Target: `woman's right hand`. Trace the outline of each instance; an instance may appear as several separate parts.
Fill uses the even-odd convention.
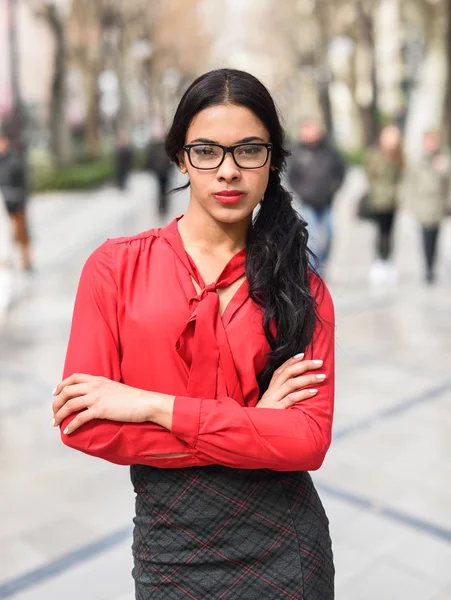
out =
[[[323,365],[323,360],[304,360],[304,354],[300,354],[290,359],[275,370],[268,388],[257,404],[255,408],[267,408],[286,409],[301,401],[311,398],[317,394],[316,385],[324,381],[327,375],[323,374],[315,374],[310,372],[319,368]]]

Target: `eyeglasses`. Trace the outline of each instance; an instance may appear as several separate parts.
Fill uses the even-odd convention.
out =
[[[272,143],[243,143],[230,146],[225,146],[218,144],[211,144],[196,143],[184,145],[183,149],[187,152],[190,163],[195,169],[208,170],[219,168],[224,161],[227,153],[230,152],[236,165],[240,168],[247,169],[254,169],[261,168],[267,163],[272,146]]]

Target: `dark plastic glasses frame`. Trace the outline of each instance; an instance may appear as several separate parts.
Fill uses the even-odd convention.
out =
[[[267,164],[270,152],[274,146],[270,143],[257,142],[251,143],[241,143],[230,146],[226,146],[214,143],[209,144],[207,143],[196,143],[183,145],[183,148],[188,155],[191,166],[199,170],[213,170],[219,168],[225,160],[226,154],[230,152],[234,161],[238,168],[245,169],[254,169],[261,168]],[[223,152],[223,156],[220,163],[213,167],[199,167],[193,164],[191,157],[191,149],[195,147],[201,147],[205,146],[221,148]],[[234,149],[241,147],[247,147],[250,146],[254,146],[265,147],[267,152],[266,157],[263,163],[256,167],[244,167],[239,164],[234,154]]]

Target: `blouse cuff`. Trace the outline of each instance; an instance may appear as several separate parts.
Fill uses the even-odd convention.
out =
[[[194,448],[197,442],[199,432],[200,414],[202,399],[182,396],[176,396],[174,402],[172,422],[172,427],[171,431],[173,435],[185,441],[190,447]]]

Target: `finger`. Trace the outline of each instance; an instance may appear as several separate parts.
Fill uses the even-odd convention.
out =
[[[307,360],[305,361],[299,362],[291,365],[285,368],[279,375],[275,383],[277,386],[282,386],[291,380],[304,374],[319,368],[323,365],[323,360]],[[290,387],[290,391],[296,388]]]
[[[94,403],[94,397],[90,395],[86,395],[80,397],[74,398],[65,403],[63,407],[57,412],[54,419],[55,427],[57,427],[68,417],[75,412],[82,411],[91,407]]]
[[[55,388],[52,393],[52,395],[56,396],[60,394],[63,388],[67,386],[91,381],[97,377],[91,375],[79,373],[74,373],[59,383]]]
[[[304,375],[290,379],[282,386],[283,393],[283,397],[284,397],[296,390],[298,390],[302,388],[306,388],[311,386],[314,387],[319,383],[323,382],[326,378],[326,374],[314,374],[310,374]]]
[[[280,378],[284,373],[287,367],[300,363],[304,359],[305,355],[304,353],[299,353],[286,361],[275,370],[271,379],[271,383],[277,383]]]
[[[305,357],[305,353],[299,353],[292,357],[286,361],[280,366],[281,370],[284,370],[289,366],[303,361]]]
[[[53,409],[54,417],[60,409],[64,406],[66,402],[74,398],[88,394],[91,391],[92,383],[81,383],[79,384],[67,385],[62,389],[60,394],[58,395],[53,404]]]
[[[314,388],[303,390],[296,392],[292,393],[287,396],[279,403],[280,407],[285,409],[290,408],[296,404],[303,401],[307,400],[315,396],[318,392],[318,390]]]
[[[286,380],[296,377],[304,373],[318,369],[323,366],[323,360],[303,360],[305,361],[295,363],[287,366],[285,369],[283,374]]]
[[[75,431],[80,427],[88,422],[97,418],[93,409],[88,409],[84,410],[73,419],[67,426],[64,430],[62,434],[69,435]]]

